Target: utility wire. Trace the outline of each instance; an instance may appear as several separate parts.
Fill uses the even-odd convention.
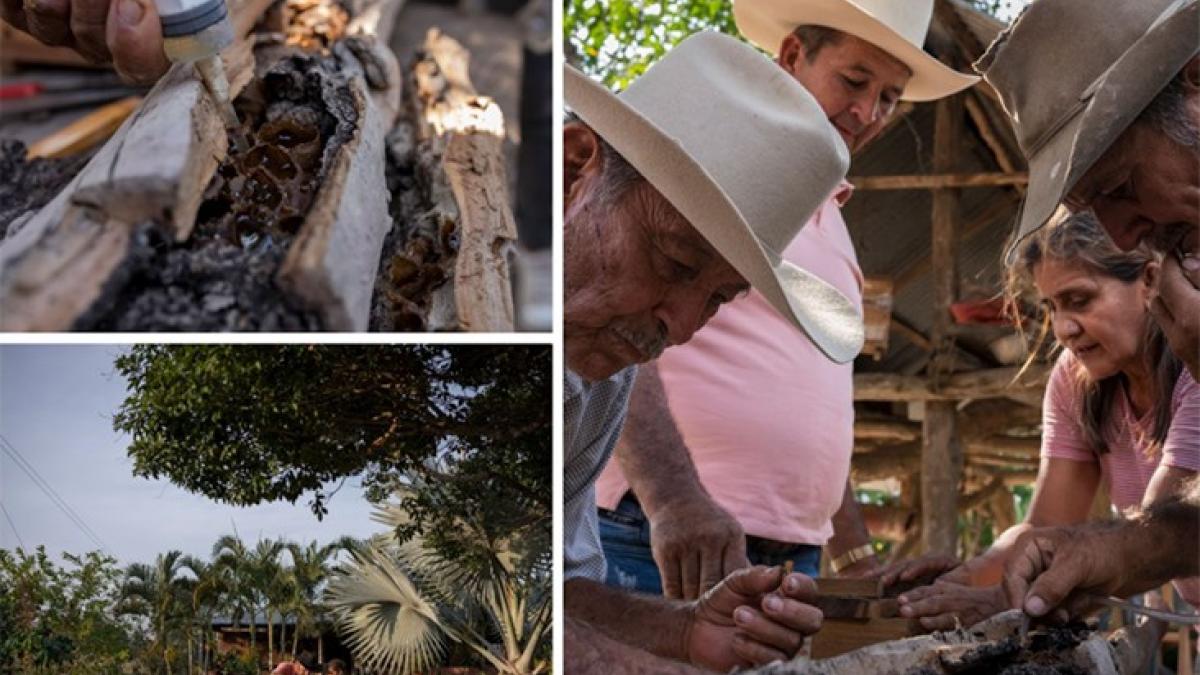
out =
[[[9,524],[16,537],[21,549],[28,552],[20,535],[11,517],[1,501],[0,503],[0,512],[2,512]]]
[[[71,522],[77,526],[83,534],[107,554],[109,549],[96,533],[54,489],[4,436],[0,433],[0,448],[12,457],[17,465],[33,482]]]

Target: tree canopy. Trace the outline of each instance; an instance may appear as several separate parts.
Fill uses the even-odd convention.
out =
[[[729,0],[652,0],[645,2],[630,0],[565,0],[563,28],[566,54],[571,62],[585,72],[599,78],[608,86],[616,90],[623,89],[673,46],[689,35],[704,30],[715,30],[741,38],[733,19],[732,4]],[[1007,22],[1028,0],[967,0],[967,4]]]
[[[128,451],[135,475],[168,479],[186,489],[226,503],[245,506],[282,499],[293,503],[307,493],[314,513],[320,518],[337,481],[359,475],[373,500],[383,499],[399,483],[420,479],[428,489],[411,491],[403,504],[412,518],[408,532],[453,532],[456,516],[483,513],[494,537],[509,537],[527,528],[548,529],[551,516],[551,347],[540,345],[136,345],[116,360],[116,369],[128,382],[128,394],[114,419],[115,428],[132,436]]]

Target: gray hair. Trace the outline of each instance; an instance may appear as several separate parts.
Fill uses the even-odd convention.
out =
[[[1137,118],[1137,123],[1143,123],[1161,132],[1178,145],[1194,151],[1200,151],[1200,130],[1188,113],[1187,104],[1187,90],[1185,82],[1185,75],[1182,70],[1161,90]]]
[[[604,207],[615,205],[628,190],[646,179],[608,142],[593,130],[597,138],[602,163],[599,187],[595,197],[598,203]],[[578,123],[588,126],[576,115],[570,112],[565,119],[565,123]]]

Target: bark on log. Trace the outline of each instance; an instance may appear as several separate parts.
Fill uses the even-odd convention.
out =
[[[415,193],[406,198],[419,213],[409,215],[414,221],[406,239],[394,242],[387,253],[376,291],[376,320],[385,325],[433,330],[512,331],[514,318],[507,256],[517,233],[508,199],[501,147],[504,139],[503,116],[495,102],[477,94],[468,76],[469,55],[458,42],[431,28],[414,67],[407,102],[415,124],[394,134],[392,152],[419,174]]]

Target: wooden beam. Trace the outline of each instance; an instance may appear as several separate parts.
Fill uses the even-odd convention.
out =
[[[899,175],[861,176],[852,176],[847,179],[858,190],[880,190],[941,189],[1024,185],[1028,183],[1028,172],[994,172],[992,173],[946,173]]]
[[[956,373],[945,377],[938,383],[927,377],[902,375],[891,373],[855,373],[854,378],[854,401],[943,401],[1005,397],[1014,391],[1043,391],[1049,372],[1049,365],[1038,364],[1031,367],[1018,379],[1019,367],[1008,367]]]
[[[997,164],[1004,173],[1014,174],[1021,171],[1021,167],[1010,153],[1007,145],[996,133],[986,112],[977,100],[977,95],[973,94],[965,97],[964,102],[968,114],[974,123],[981,138],[989,149]],[[1025,185],[1014,185],[1014,190],[1023,198],[1025,191]]]
[[[957,511],[955,507],[962,474],[963,459],[958,437],[956,407],[952,401],[928,401],[925,407],[921,458],[922,550],[924,554],[955,554],[957,538]],[[939,385],[942,373],[947,372],[954,356],[952,327],[949,307],[957,299],[958,285],[956,258],[957,236],[955,225],[959,209],[959,193],[944,184],[933,192],[931,220],[932,261],[934,308],[930,339],[934,347],[930,368],[935,386]],[[933,155],[933,170],[943,174],[955,169],[959,161],[963,113],[962,94],[940,99],[936,104]]]

